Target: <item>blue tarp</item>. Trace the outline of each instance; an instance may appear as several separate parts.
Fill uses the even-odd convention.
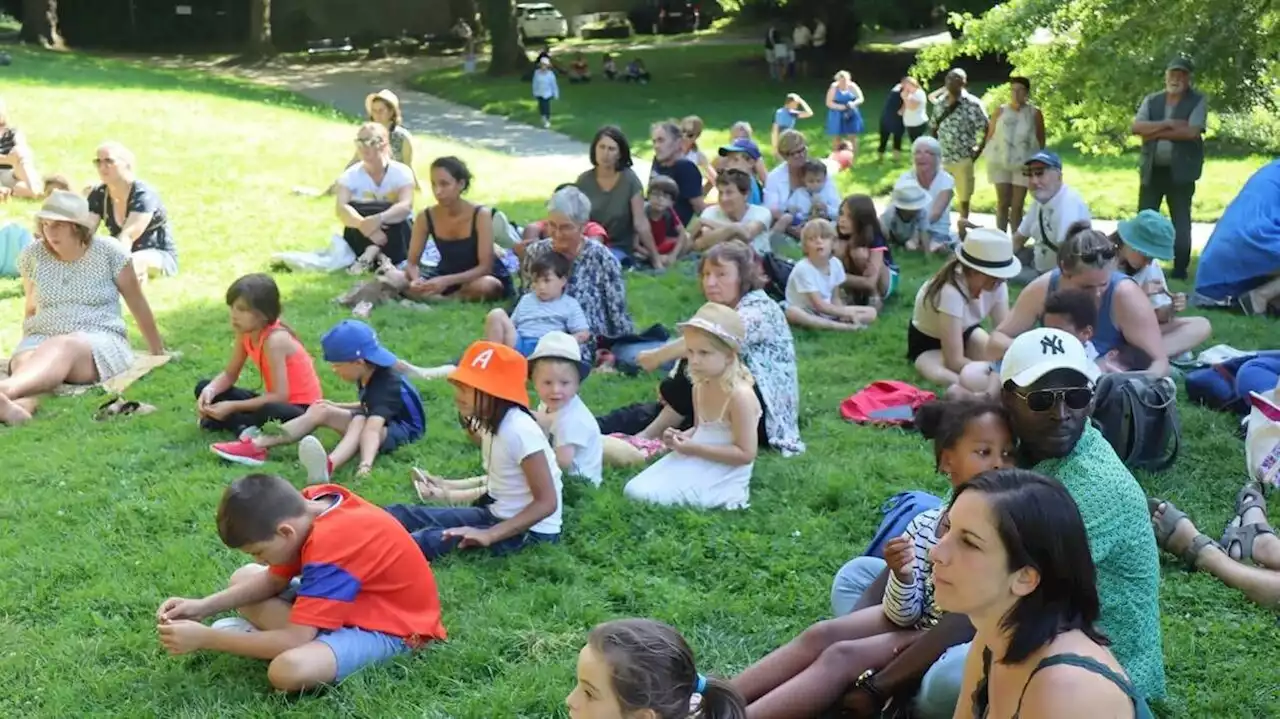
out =
[[[1223,213],[1201,256],[1196,276],[1196,293],[1212,299],[1221,301],[1240,296],[1262,284],[1271,277],[1280,274],[1280,160],[1275,160],[1257,171]]]

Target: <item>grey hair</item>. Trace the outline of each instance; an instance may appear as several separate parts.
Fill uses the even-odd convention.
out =
[[[753,134],[753,129],[750,123],[746,121],[738,121],[733,124],[731,128],[731,134],[734,132],[743,131],[749,136]]]
[[[568,186],[560,189],[553,194],[547,205],[548,212],[563,214],[580,227],[586,224],[589,220],[592,207],[590,201],[582,191],[575,186]]]
[[[682,133],[680,126],[673,120],[655,121],[651,126],[651,132],[657,129],[661,129],[670,139],[677,139],[681,137]]]
[[[132,151],[118,141],[108,141],[101,144],[97,149],[98,151],[107,150],[113,159],[115,159],[118,165],[122,165],[131,170],[135,168],[135,156]]]
[[[942,150],[939,142],[935,137],[925,135],[916,139],[912,144],[912,152],[920,150],[926,150],[936,158],[937,169],[941,169],[942,163]]]

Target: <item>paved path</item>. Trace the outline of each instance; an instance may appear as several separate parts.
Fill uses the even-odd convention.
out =
[[[359,67],[337,66],[278,67],[263,70],[242,71],[243,76],[287,88],[353,116],[364,115],[364,98],[370,93],[389,85],[400,97],[407,125],[414,132],[445,138],[460,143],[513,156],[512,175],[550,175],[561,182],[573,181],[588,165],[588,145],[555,131],[530,126],[405,87],[407,79],[431,67],[420,59],[393,59],[363,63]],[[1206,243],[1214,227],[1213,223],[1193,223],[1193,244],[1198,250]],[[973,213],[970,218],[976,225],[995,227],[995,217],[989,214]],[[1104,232],[1114,232],[1115,220],[1096,220],[1093,225]],[[647,159],[636,157],[636,173],[645,178],[649,171]],[[886,198],[877,198],[878,205]]]

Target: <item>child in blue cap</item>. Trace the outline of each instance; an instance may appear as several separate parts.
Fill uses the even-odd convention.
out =
[[[1175,230],[1171,221],[1157,211],[1148,209],[1140,212],[1134,217],[1117,223],[1117,232],[1113,237],[1119,247],[1120,269],[1132,278],[1148,295],[1160,326],[1164,348],[1169,357],[1176,358],[1208,340],[1212,332],[1210,321],[1205,317],[1177,315],[1187,307],[1185,294],[1170,292],[1163,271],[1157,261],[1170,261],[1174,259]]]
[[[329,482],[330,474],[354,457],[360,457],[356,477],[368,474],[377,455],[391,452],[401,445],[416,441],[425,433],[426,415],[418,392],[407,379],[394,370],[398,360],[395,355],[382,346],[372,328],[358,320],[343,320],[321,338],[323,356],[339,377],[357,386],[359,402],[340,404],[323,401],[313,404],[302,416],[281,425],[280,432],[270,435],[242,436],[239,440],[211,445],[211,450],[225,460],[254,467],[264,465],[270,447],[299,442],[299,458],[306,470],[310,484]],[[322,426],[342,434],[342,438],[332,452],[327,454],[319,440],[309,434]]]

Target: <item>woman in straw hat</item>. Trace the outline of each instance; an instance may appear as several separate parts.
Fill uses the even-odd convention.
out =
[[[666,429],[661,440],[672,451],[626,484],[624,492],[628,498],[666,505],[686,504],[706,508],[740,509],[748,506],[750,480],[758,448],[758,428],[762,407],[753,387],[754,380],[739,355],[745,334],[743,323],[736,310],[723,304],[708,302],[687,322],[678,325],[682,332],[693,390],[694,426],[688,430]]]
[[[54,191],[36,215],[42,239],[26,247],[18,261],[26,296],[22,338],[8,363],[9,376],[0,380],[0,424],[19,424],[30,419],[38,396],[65,384],[92,384],[104,381],[129,369],[134,357],[118,301],[123,296],[154,356],[165,352],[150,306],[142,291],[128,251],[115,242],[92,236],[96,220],[91,216],[86,200],[74,192]]]
[[[989,336],[980,325],[989,318],[997,325],[1005,320],[1009,312],[1007,280],[1021,272],[1021,263],[1014,255],[1012,241],[1006,233],[994,229],[978,228],[970,231],[955,253],[917,293],[912,317],[908,328],[907,357],[926,380],[947,387],[957,385],[961,371],[970,362],[985,361]]]
[[[391,159],[408,167],[413,176],[413,188],[420,191],[421,186],[413,166],[414,152],[411,132],[403,125],[403,116],[398,96],[388,88],[366,96],[365,103],[368,122],[379,124],[385,128],[387,132]],[[361,163],[361,155],[357,152],[346,165],[347,170]],[[317,194],[317,191],[303,188],[296,188],[294,193],[310,195]],[[332,195],[336,193],[338,185],[335,181],[323,194]]]

